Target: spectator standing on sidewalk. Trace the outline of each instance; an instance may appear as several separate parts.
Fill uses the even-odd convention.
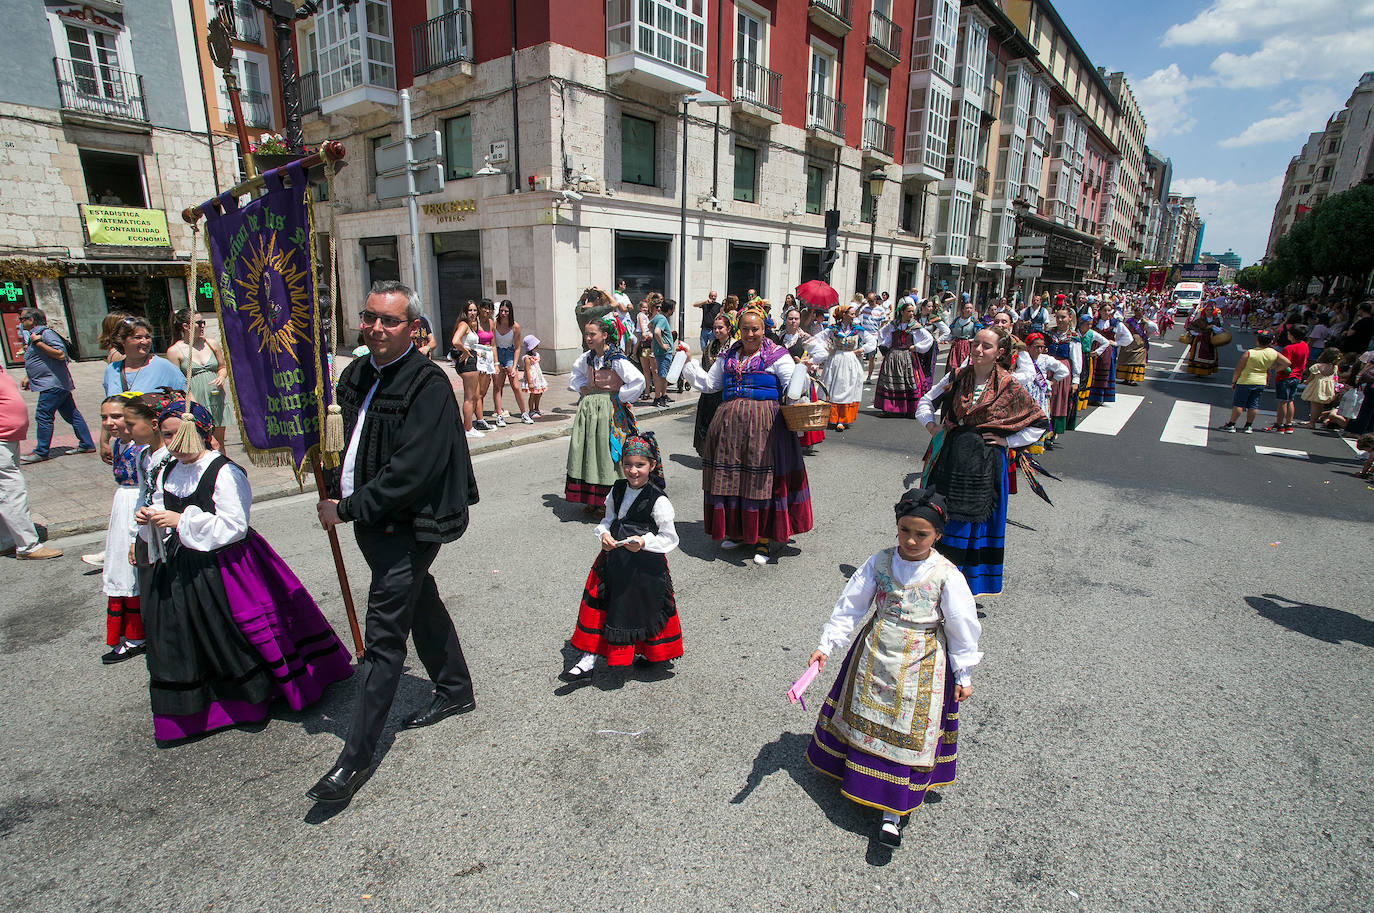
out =
[[[701,324],[699,336],[700,350],[703,356],[714,337],[714,325],[715,317],[720,313],[722,305],[717,299],[717,294],[716,290],[710,290],[706,299],[693,303],[693,307],[701,310]]]
[[[0,552],[7,554],[14,552],[16,559],[37,560],[60,557],[62,550],[40,545],[36,529],[30,517],[27,502],[27,489],[17,458],[21,444],[27,437],[29,422],[28,413],[17,383],[10,374],[0,367]]]
[[[1309,358],[1309,348],[1306,339],[1308,327],[1301,324],[1290,324],[1285,330],[1284,339],[1286,343],[1280,352],[1289,362],[1291,367],[1276,369],[1275,384],[1277,404],[1275,421],[1266,431],[1293,434],[1294,430],[1295,401],[1297,397],[1297,388],[1306,371]]]
[[[1244,353],[1234,369],[1231,385],[1234,391],[1231,415],[1220,430],[1233,433],[1237,431],[1236,422],[1242,411],[1246,411],[1246,423],[1240,431],[1247,434],[1253,432],[1253,426],[1262,394],[1267,384],[1268,371],[1272,369],[1291,370],[1291,365],[1288,359],[1271,347],[1272,337],[1267,331],[1260,331],[1257,335],[1257,345]]]
[[[39,394],[35,412],[37,440],[33,451],[20,459],[24,464],[48,460],[54,424],[53,417],[58,414],[73,427],[78,441],[77,454],[94,452],[96,447],[85,421],[77,408],[72,392],[75,386],[68,365],[67,343],[60,334],[48,327],[45,313],[37,308],[26,308],[20,315],[21,337],[25,345],[25,379],[22,386]]]
[[[661,409],[673,402],[667,395],[667,375],[670,369],[676,345],[670,321],[677,304],[671,299],[662,299],[658,305],[658,313],[651,318],[650,325],[652,344],[654,398],[653,405]]]

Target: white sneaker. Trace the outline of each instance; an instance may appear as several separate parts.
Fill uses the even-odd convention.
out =
[[[495,419],[495,423],[497,428],[505,427],[507,423],[503,415],[498,414]]]
[[[483,432],[475,430],[468,430],[465,434],[466,438],[471,439],[482,438],[486,436]]]
[[[727,538],[720,541],[720,545],[721,549],[730,550],[741,548],[743,544]]]
[[[104,561],[104,553],[94,553],[92,554],[84,554],[80,556],[80,560],[84,563],[90,566],[99,568],[103,567]]]
[[[534,424],[534,420],[528,412],[524,412],[520,414],[521,421],[525,424],[530,425]]]

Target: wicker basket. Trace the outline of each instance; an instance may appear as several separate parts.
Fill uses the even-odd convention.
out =
[[[1224,330],[1211,336],[1211,342],[1214,347],[1220,347],[1231,343],[1233,338],[1230,332]]]
[[[814,402],[806,401],[781,406],[781,412],[790,431],[800,433],[825,429],[829,419],[831,404],[824,398]],[[812,383],[820,388],[824,395],[828,397],[828,391],[818,378],[812,378]]]

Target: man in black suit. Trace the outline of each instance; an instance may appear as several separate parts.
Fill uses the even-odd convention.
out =
[[[427,726],[476,708],[472,683],[456,632],[429,570],[442,544],[458,539],[468,527],[468,506],[478,501],[478,492],[455,398],[445,372],[415,349],[412,336],[419,328],[420,300],[409,288],[395,281],[374,283],[359,321],[371,357],[355,359],[342,373],[336,389],[348,443],[340,472],[337,499],[320,500],[317,513],[325,528],[353,521],[357,543],[372,573],[366,618],[366,647],[358,708],[338,763],[306,795],[319,802],[346,802],[366,778],[402,674],[408,636],[413,636],[417,654],[435,685],[434,697],[428,708],[405,718],[403,728]]]

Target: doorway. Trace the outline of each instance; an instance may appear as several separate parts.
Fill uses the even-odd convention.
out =
[[[899,258],[897,273],[897,288],[894,293],[898,298],[906,294],[913,288],[919,288],[918,280],[920,273],[919,260],[907,258]]]
[[[767,298],[766,280],[767,245],[732,242],[729,246],[729,255],[727,277],[727,293],[737,295],[742,306],[748,302],[748,292],[752,287],[758,296]]]
[[[433,329],[441,343],[440,351],[446,351],[448,340],[469,299],[480,301],[483,295],[479,230],[436,233],[431,235],[436,264],[436,288],[439,318],[441,326]]]
[[[804,248],[802,252],[799,281],[799,285],[812,280],[819,280],[823,278],[821,272],[821,262],[823,253],[822,249]]]
[[[637,303],[649,293],[656,291],[669,298],[669,267],[672,239],[668,236],[617,231],[615,247],[615,277],[626,281],[626,292],[632,301]]]

